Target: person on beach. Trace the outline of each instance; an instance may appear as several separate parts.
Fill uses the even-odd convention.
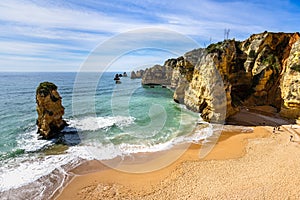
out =
[[[274,126],[273,131],[274,134],[276,129],[276,128]]]
[[[293,140],[293,135],[290,135],[290,142],[294,142],[293,141],[292,138]]]

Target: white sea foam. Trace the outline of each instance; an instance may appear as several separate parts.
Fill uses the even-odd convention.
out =
[[[108,128],[114,125],[115,125],[122,128],[128,126],[133,123],[135,119],[134,117],[119,116],[115,116],[113,117],[109,116],[107,117],[86,117],[82,119],[74,119],[69,121],[70,125],[70,127],[74,127],[79,130],[84,131],[96,131],[96,130]]]
[[[97,143],[90,143],[87,147],[88,151],[94,156],[91,156],[99,160],[107,160],[112,159],[118,156],[127,156],[135,153],[139,153],[156,152],[170,149],[175,146],[179,144],[186,143],[198,143],[205,140],[213,135],[215,130],[213,129],[216,127],[210,124],[206,127],[198,130],[194,132],[190,135],[185,135],[177,137],[163,143],[151,144],[145,141],[138,144],[134,144],[122,143],[118,145],[113,145],[112,143],[104,145]]]
[[[156,152],[165,150],[170,148],[175,144],[171,141],[169,141],[164,143],[152,145],[142,144],[131,144],[123,143],[118,145],[108,144],[102,146],[100,145],[89,146],[88,149],[91,154],[93,154],[96,159],[101,160],[107,160],[115,158],[119,156],[121,157],[128,156],[135,153]]]
[[[27,133],[20,135],[18,139],[17,140],[17,148],[25,150],[25,152],[34,152],[44,148],[53,144],[53,141],[51,140],[39,140],[38,137],[37,130],[34,130]]]
[[[69,147],[65,154],[46,156],[38,156],[30,153],[37,152],[54,144],[54,140],[39,140],[35,129],[31,131],[23,134],[17,139],[17,145],[16,149],[22,149],[29,155],[12,158],[0,167],[0,192],[13,188],[16,188],[32,182],[43,176],[50,174],[54,170],[61,167],[63,165],[77,161],[81,159],[90,160],[95,159],[94,155],[89,152],[87,146],[80,145]],[[132,117],[117,116],[115,117],[89,117],[81,119],[71,120],[69,121],[70,127],[65,128],[62,132],[70,132],[78,130],[89,131],[93,131],[110,127],[115,125],[121,128],[128,126],[133,123],[135,119]],[[101,148],[103,159],[109,159],[120,155],[116,149],[109,148],[109,146],[103,146],[102,144],[98,144]]]
[[[4,191],[12,188],[16,188],[30,183],[40,178],[49,174],[60,167],[69,163],[74,163],[81,159],[88,160],[96,159],[101,160],[107,160],[119,157],[129,156],[134,153],[153,152],[167,150],[178,144],[195,142],[196,143],[209,137],[213,134],[215,127],[208,123],[208,125],[192,133],[193,134],[179,136],[163,143],[157,143],[153,144],[148,141],[142,141],[138,144],[133,144],[123,143],[116,145],[111,143],[103,144],[99,142],[86,141],[76,146],[69,147],[65,154],[45,156],[38,156],[30,153],[26,156],[13,158],[12,162],[8,162],[0,167],[0,180],[2,180],[0,184],[0,191]],[[115,125],[121,128],[133,124],[135,119],[132,117],[117,116],[115,117],[97,117],[95,118],[89,117],[78,120],[78,119],[69,121],[70,127],[76,130],[93,131]],[[24,137],[19,139],[18,148],[23,149],[27,152],[34,152],[53,144],[51,141],[39,140],[35,131],[31,131]]]
[[[55,155],[51,155],[43,157],[38,157],[35,155],[29,155],[25,157],[13,158],[14,164],[10,163],[4,164],[0,169],[0,192],[13,188],[17,188],[35,181],[40,178],[49,174],[54,170],[59,168],[64,165],[69,164],[75,163],[81,159],[90,160],[95,159],[91,155],[86,149],[86,147],[80,146],[75,146],[68,149],[66,154]]]
[[[3,180],[0,186],[0,191],[4,191],[12,188],[16,188],[32,182],[43,176],[51,173],[55,168],[60,166],[66,164],[71,161],[67,156],[63,155],[59,155],[55,156],[47,156],[42,158],[38,158],[34,156],[31,157],[14,159],[17,163],[12,166],[4,165],[1,170],[0,178]]]
[[[136,153],[156,152],[169,149],[179,144],[186,143],[198,143],[205,140],[213,135],[215,131],[221,130],[223,126],[222,125],[218,126],[204,122],[202,123],[207,123],[205,127],[200,128],[188,135],[177,136],[170,140],[162,143],[157,143],[153,144],[153,142],[147,141],[147,137],[145,140],[140,140],[140,144],[135,144],[123,143],[116,145],[112,143],[104,144],[99,143],[98,141],[94,142],[89,142],[85,144],[86,147],[90,154],[90,156],[99,160],[107,160],[115,158],[121,155],[121,157]],[[128,125],[132,123],[133,119],[126,119],[122,118],[118,118],[118,122],[122,122],[123,124]],[[120,135],[114,136],[106,139],[113,139],[122,135],[128,135],[128,133],[123,133]],[[180,135],[178,131],[186,131],[184,130],[178,130],[177,129],[178,133],[175,132],[174,135]],[[185,124],[188,125],[188,123]]]

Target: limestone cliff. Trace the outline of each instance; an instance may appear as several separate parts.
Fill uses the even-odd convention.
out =
[[[38,114],[37,124],[38,128],[38,133],[43,137],[41,138],[47,139],[51,138],[57,134],[66,126],[66,122],[61,118],[64,114],[64,106],[63,108],[62,103],[61,99],[62,99],[57,91],[57,87],[55,84],[48,82],[42,82],[44,83],[40,83],[36,90],[36,101],[37,105],[36,109]]]
[[[203,118],[208,121],[217,121],[231,116],[243,106],[253,106],[270,105],[276,108],[282,116],[290,118],[296,118],[300,116],[300,55],[300,38],[299,33],[275,33],[265,32],[260,34],[255,34],[244,41],[227,40],[214,44],[209,45],[206,49],[198,49],[187,53],[183,56],[176,59],[170,59],[165,62],[163,66],[155,66],[149,70],[143,77],[143,84],[150,83],[165,84],[174,89],[174,101],[185,104],[188,108],[196,112],[200,112]]]
[[[156,65],[151,68],[146,70],[142,78],[142,84],[146,85],[153,84],[158,84],[167,86],[175,90],[174,95],[174,100],[179,103],[184,103],[184,97],[185,91],[188,87],[192,79],[195,65],[200,57],[204,53],[204,49],[195,49],[179,57],[166,60],[163,66],[159,65]]]
[[[295,36],[295,40],[297,40],[292,46],[289,56],[285,63],[281,82],[280,84],[282,101],[281,109],[280,114],[285,117],[294,118],[300,118],[300,42],[299,35]],[[295,41],[291,40],[293,44],[293,42]]]

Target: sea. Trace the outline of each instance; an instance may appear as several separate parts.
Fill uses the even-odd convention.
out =
[[[0,76],[1,95],[0,100],[0,195],[4,199],[46,199],[51,197],[57,189],[63,186],[67,180],[66,172],[86,161],[95,159],[104,161],[119,158],[124,159],[138,153],[142,153],[163,151],[171,148],[178,144],[184,143],[199,142],[212,135],[212,128],[209,124],[195,131],[195,126],[199,124],[205,124],[198,113],[191,112],[181,105],[173,102],[173,90],[160,86],[149,87],[141,85],[141,79],[130,79],[130,77],[121,77],[121,84],[116,84],[113,78],[117,72],[93,73],[59,72],[32,72],[28,73],[2,72]],[[45,81],[52,82],[57,85],[65,111],[64,118],[69,125],[64,129],[59,137],[49,140],[43,140],[38,137],[36,122],[37,117],[35,93],[38,84]]]

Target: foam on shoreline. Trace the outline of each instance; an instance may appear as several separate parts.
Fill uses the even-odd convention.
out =
[[[54,154],[44,155],[47,150],[56,147],[54,141],[39,140],[35,130],[31,130],[18,140],[18,148],[25,152],[21,155],[11,158],[1,165],[0,186],[0,192],[5,196],[30,194],[35,195],[45,193],[42,191],[49,191],[49,186],[52,191],[56,191],[65,181],[65,175],[70,170],[84,161],[96,159],[101,160],[108,160],[120,157],[129,157],[134,154],[139,153],[144,153],[157,152],[167,150],[179,144],[198,142],[211,135],[213,126],[208,126],[189,135],[184,135],[176,137],[164,143],[151,144],[147,143],[141,144],[135,144],[121,143],[117,145],[113,145],[112,143],[104,144],[88,142],[73,146],[70,146],[65,150],[56,154],[54,149]],[[134,118],[128,118],[119,116],[114,118],[110,117],[105,118],[85,119],[81,121],[70,120],[70,127],[64,130],[66,134],[74,132],[74,130],[78,130],[91,131],[91,126],[90,122],[99,123],[103,121],[110,122],[98,128],[103,129],[108,128],[114,125],[121,127],[128,126],[134,122]],[[91,154],[91,149],[95,148],[102,154]],[[57,183],[51,184],[52,176],[56,176]],[[34,185],[41,184],[42,181],[44,189],[32,186]],[[14,192],[16,189],[18,192]],[[44,195],[48,196],[51,194]]]

